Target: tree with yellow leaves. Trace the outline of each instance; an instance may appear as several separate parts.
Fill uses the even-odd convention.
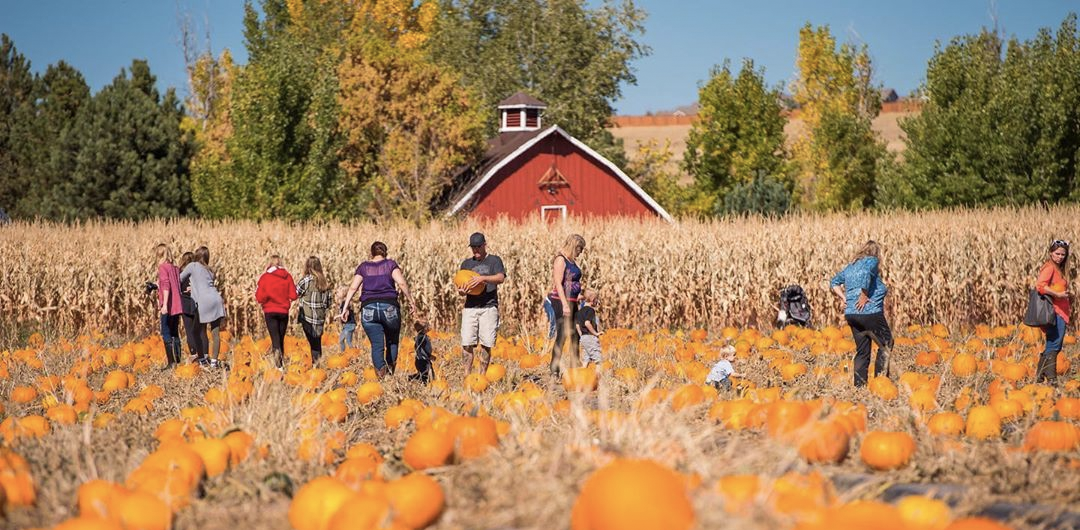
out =
[[[429,61],[426,44],[434,24],[437,5],[431,0],[416,4],[410,0],[366,0],[352,24],[345,58],[338,70],[340,89],[338,101],[341,111],[340,125],[346,136],[340,165],[352,179],[365,182],[370,204],[379,214],[404,217],[419,222],[431,216],[433,202],[451,182],[456,170],[475,159],[483,145],[483,115],[474,104],[470,93],[461,86],[459,75]]]
[[[814,28],[808,23],[800,31],[797,61],[798,76],[792,88],[805,131],[794,143],[793,153],[799,169],[795,195],[803,207],[816,210],[848,210],[868,207],[873,204],[876,182],[888,155],[883,144],[871,128],[871,122],[880,110],[880,95],[872,79],[872,65],[867,48],[844,44],[839,47],[827,26]]]

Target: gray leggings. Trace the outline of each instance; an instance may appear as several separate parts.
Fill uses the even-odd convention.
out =
[[[220,357],[220,329],[224,319],[223,317],[208,323],[199,322],[196,335],[196,339],[200,342],[196,345],[199,347],[198,353],[199,357],[203,358],[216,359]],[[206,332],[208,325],[213,339],[209,340]]]

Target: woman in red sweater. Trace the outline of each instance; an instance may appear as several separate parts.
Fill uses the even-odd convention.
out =
[[[1069,243],[1062,240],[1054,240],[1049,248],[1049,257],[1040,270],[1036,285],[1037,292],[1051,297],[1056,316],[1055,323],[1043,328],[1046,335],[1046,346],[1040,357],[1036,376],[1037,382],[1056,383],[1056,358],[1061,349],[1071,310],[1067,281],[1064,274],[1069,253]]]
[[[255,297],[263,309],[266,323],[271,340],[273,354],[275,363],[278,368],[283,368],[284,352],[283,340],[288,326],[290,305],[297,297],[294,280],[287,270],[282,267],[280,256],[274,255],[270,260],[268,267],[258,281]]]

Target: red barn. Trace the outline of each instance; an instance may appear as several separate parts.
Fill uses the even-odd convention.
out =
[[[671,222],[671,216],[618,167],[595,151],[557,126],[542,127],[542,112],[547,104],[520,92],[499,103],[500,134],[490,140],[484,156],[475,169],[463,172],[455,180],[447,214],[493,218],[503,216],[516,220],[541,219],[564,219],[569,216],[623,216],[660,217]]]

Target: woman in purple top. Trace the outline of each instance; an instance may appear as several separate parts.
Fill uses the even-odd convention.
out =
[[[401,325],[401,316],[399,300],[399,293],[406,298],[411,312],[416,313],[415,304],[401,269],[395,261],[387,258],[387,247],[384,243],[377,241],[372,244],[370,249],[371,259],[360,264],[356,269],[354,279],[344,299],[344,307],[348,307],[355,293],[359,290],[361,304],[360,323],[370,341],[372,360],[377,373],[380,378],[389,373],[393,374],[396,364]],[[347,317],[344,310],[337,317],[344,322]]]
[[[181,342],[179,336],[179,326],[180,316],[183,312],[180,291],[179,269],[174,265],[171,248],[164,244],[159,244],[156,248],[156,256],[158,264],[158,308],[160,316],[160,328],[167,359],[166,369],[172,368],[180,362],[181,356]]]

